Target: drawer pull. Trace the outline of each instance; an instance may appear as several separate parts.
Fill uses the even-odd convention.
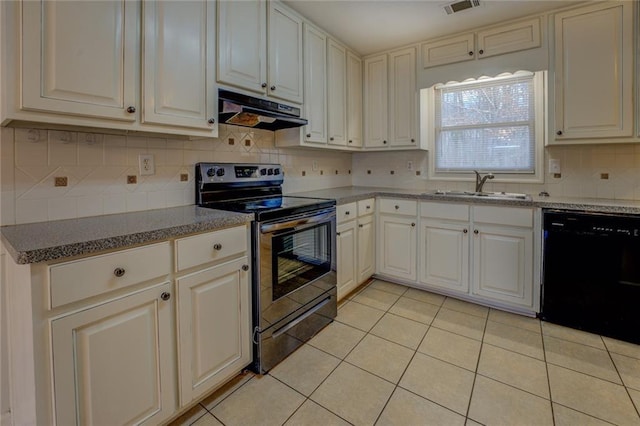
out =
[[[167,301],[171,298],[171,294],[168,292],[162,292],[160,296],[160,297],[163,301]]]
[[[479,231],[476,229],[472,232],[477,235],[478,233],[479,235]]]
[[[350,215],[350,211],[345,211],[345,215]]]
[[[359,228],[363,228],[364,225],[363,224],[359,224],[358,226]]]
[[[415,227],[416,225],[416,223],[411,223],[411,227]]]
[[[242,265],[241,269],[244,271],[248,271],[249,270],[249,266],[245,264],[246,265]]]
[[[395,205],[395,209],[398,210],[399,209],[399,205]]]
[[[213,245],[214,250],[220,251],[222,249],[222,245],[219,243],[217,243]]]
[[[467,229],[463,229],[463,233],[465,234],[469,232],[468,231]]]
[[[368,204],[366,207],[367,210],[371,208],[370,204],[369,206]]]
[[[125,272],[126,272],[124,268],[121,268],[119,267],[115,269],[114,272],[113,272],[116,277],[120,277],[124,276]]]

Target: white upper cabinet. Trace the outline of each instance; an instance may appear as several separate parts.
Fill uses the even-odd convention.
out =
[[[297,103],[303,103],[303,38],[302,19],[278,3],[271,1],[269,5],[268,46],[268,95]]]
[[[384,147],[388,142],[388,61],[386,53],[373,57],[369,57],[364,60],[364,109],[365,143],[365,147]]]
[[[480,59],[521,50],[540,47],[541,43],[540,18],[536,18],[484,30],[477,32],[477,40],[478,44],[477,51],[477,57]]]
[[[416,79],[416,59],[415,48],[412,47],[389,53],[389,137],[391,146],[415,146],[417,137],[417,102]]]
[[[304,64],[305,82],[305,92],[306,94],[304,107],[305,117],[309,123],[303,128],[304,142],[321,143],[327,143],[327,56],[327,39],[326,34],[312,26],[304,23],[304,48],[305,56]]]
[[[218,69],[217,78],[219,82],[235,86],[261,94],[265,94],[301,104],[303,98],[302,33],[302,19],[279,3],[269,2],[268,26],[267,22],[267,2],[259,0],[218,2]]]
[[[77,2],[25,1],[22,5],[22,84],[21,109],[127,121],[136,121],[136,74],[139,55],[138,34],[139,4],[134,1]]]
[[[346,49],[334,40],[329,38],[327,48],[327,75],[328,97],[328,133],[329,139],[328,144],[347,146],[347,135],[346,112],[347,106],[346,91],[347,87],[346,74]]]
[[[364,106],[365,148],[403,147],[417,147],[417,101],[416,78],[416,56],[415,47],[411,47],[364,59]]]
[[[474,40],[474,34],[470,33],[438,40],[426,42],[421,44],[422,60],[422,67],[426,68],[475,59]]]
[[[159,2],[147,1],[144,5],[144,23],[143,27],[144,53],[142,65],[143,87],[143,100],[142,123],[180,126],[214,130],[217,126],[217,94],[214,80],[208,75],[209,71],[215,69],[215,3],[206,1],[190,2],[164,1]]]
[[[267,85],[266,78],[266,2],[252,0],[250,1],[218,1],[218,67],[217,78],[219,82],[237,86],[259,93],[265,93]]]
[[[633,38],[633,3],[626,1],[601,3],[574,10],[558,13],[555,17],[555,135],[556,142],[568,139],[582,139],[633,136],[633,65],[634,61]]]
[[[362,60],[352,52],[348,51],[347,54],[347,110],[347,146],[357,148],[362,147],[362,131],[363,109],[363,95],[362,74],[363,70],[362,65]]]

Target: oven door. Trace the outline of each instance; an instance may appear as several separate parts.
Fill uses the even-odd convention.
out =
[[[256,272],[254,294],[257,300],[255,316],[260,319],[259,330],[264,330],[298,311],[302,313],[308,304],[336,287],[335,252],[335,243],[336,221],[335,208],[331,208],[277,221],[259,222],[255,224],[257,237],[256,264],[254,268]]]

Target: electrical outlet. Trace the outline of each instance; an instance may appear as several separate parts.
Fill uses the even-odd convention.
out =
[[[411,161],[407,161],[406,166],[407,170],[413,170],[413,162]]]
[[[312,171],[317,171],[319,167],[318,162],[317,160],[313,160],[312,163]]]
[[[151,175],[155,174],[155,165],[154,158],[153,154],[139,154],[139,173],[141,176],[146,175]]]
[[[180,176],[180,180],[181,182],[185,182],[188,181],[189,178],[187,173],[181,173]]]
[[[68,178],[66,177],[55,177],[54,182],[54,186],[59,187],[66,187],[68,184]]]

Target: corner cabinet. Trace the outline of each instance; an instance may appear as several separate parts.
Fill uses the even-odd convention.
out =
[[[218,67],[217,78],[219,82],[262,94],[297,103],[303,103],[303,60],[302,56],[303,42],[302,18],[278,2],[259,0],[245,1],[218,1]]]
[[[418,148],[417,123],[416,53],[414,47],[408,48],[364,59],[364,108],[365,148]]]
[[[329,138],[328,143],[331,145],[347,146],[347,99],[346,48],[334,40],[329,38],[327,48],[327,72],[328,100],[327,104],[328,120],[328,134]]]
[[[599,3],[555,14],[555,128],[553,128],[555,143],[563,143],[567,140],[578,139],[633,137],[634,38],[633,34],[634,16],[634,2],[626,1]]]
[[[304,25],[304,53],[305,91],[306,95],[304,105],[305,117],[308,121],[307,125],[302,128],[304,142],[323,144],[327,144],[327,37],[325,33],[306,23]]]

